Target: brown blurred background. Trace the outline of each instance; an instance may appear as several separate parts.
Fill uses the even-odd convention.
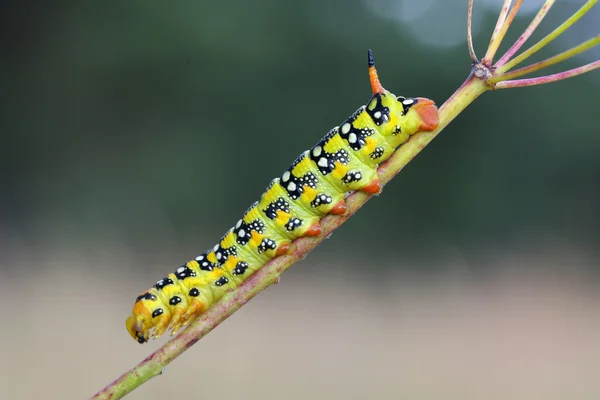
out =
[[[140,346],[129,337],[123,325],[137,294],[190,258],[210,247],[293,159],[369,98],[365,49],[372,47],[384,86],[399,95],[431,97],[441,104],[462,82],[470,70],[465,40],[466,1],[350,0],[280,2],[274,0],[164,3],[156,1],[50,2],[5,0],[0,18],[0,84],[4,98],[0,116],[0,308],[4,323],[0,335],[0,399],[85,399],[146,356],[164,340]],[[600,297],[598,289],[600,222],[600,132],[597,120],[600,74],[594,73],[551,85],[486,94],[463,113],[376,198],[302,262],[285,274],[280,284],[268,289],[167,368],[165,373],[129,395],[133,399],[200,398],[292,399],[367,398],[454,399],[600,399]],[[535,59],[555,54],[598,34],[598,7]],[[475,40],[480,54],[484,52],[501,0],[475,0]],[[541,38],[584,3],[576,0],[558,2],[530,43]],[[542,1],[527,0],[502,50],[519,35]],[[599,57],[594,50],[552,71],[568,69]]]

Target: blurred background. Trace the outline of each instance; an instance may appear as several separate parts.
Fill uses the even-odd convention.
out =
[[[128,336],[124,324],[136,296],[161,277],[214,244],[260,194],[270,180],[370,97],[365,50],[372,47],[383,85],[397,95],[430,97],[441,105],[465,79],[471,66],[465,41],[467,1],[420,0],[182,1],[169,3],[156,1],[52,2],[2,1],[0,81],[4,100],[0,112],[0,310],[3,320],[0,336],[0,384],[5,399],[85,399],[157,348],[164,340],[140,346]],[[595,399],[600,397],[600,296],[598,292],[600,222],[600,132],[597,121],[600,96],[600,72],[553,84],[485,94],[464,112],[384,190],[327,241],[284,275],[280,284],[268,289],[168,367],[165,373],[129,395],[133,399],[198,398],[270,398],[561,399]],[[535,59],[555,54],[598,34],[600,7],[596,8]],[[474,34],[478,54],[483,55],[502,0],[475,0]],[[583,4],[584,0],[558,1],[528,45],[543,37]],[[522,13],[510,30],[502,54],[537,13],[541,0],[525,0]],[[599,58],[600,53],[593,50],[552,70],[561,71]]]

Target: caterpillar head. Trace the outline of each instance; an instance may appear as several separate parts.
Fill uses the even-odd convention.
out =
[[[156,295],[149,293],[151,292],[146,292],[137,297],[131,316],[130,314],[126,321],[126,327],[131,336],[140,343],[144,343],[148,341],[150,333],[150,330],[153,326],[152,318],[156,311],[160,309],[157,304],[159,303]]]

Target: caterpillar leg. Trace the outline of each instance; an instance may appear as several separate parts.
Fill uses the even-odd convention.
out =
[[[171,336],[176,335],[182,328],[186,326],[193,321],[204,312],[203,308],[198,309],[190,307],[189,309],[184,311],[181,316],[176,323],[171,324]]]
[[[308,236],[319,236],[322,232],[321,226],[320,226],[319,222],[315,222],[306,232],[305,235]]]
[[[347,207],[345,202],[344,200],[340,200],[330,211],[331,214],[338,215],[343,215],[347,211]]]
[[[160,337],[165,333],[169,326],[171,320],[171,316],[172,314],[168,312],[166,312],[155,318],[157,321],[152,332],[152,335],[154,339],[158,339]]]
[[[289,253],[292,247],[292,243],[290,242],[285,242],[283,243],[277,247],[276,254],[276,256],[279,256],[284,255]]]
[[[378,194],[381,192],[382,188],[378,178],[375,178],[366,186],[361,189],[364,192],[373,195]]]
[[[181,320],[181,326],[186,326],[192,321],[205,311],[206,307],[200,302],[192,302],[188,309],[187,310],[184,314]]]
[[[183,319],[187,307],[175,307],[172,314],[172,318],[170,324],[171,330],[171,334],[172,336],[176,334],[183,325],[184,320]]]
[[[182,317],[181,317],[179,326],[173,328],[179,329],[182,327],[186,326],[197,318],[207,310],[209,306],[214,300],[210,291],[205,290],[201,290],[197,287],[193,286],[190,290],[190,298],[186,309]]]
[[[188,325],[201,315],[205,310],[201,308],[191,308],[186,311],[186,312],[181,320],[180,326],[176,328],[180,329],[187,326]]]

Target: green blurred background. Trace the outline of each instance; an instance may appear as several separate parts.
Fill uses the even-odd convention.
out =
[[[399,95],[429,97],[441,104],[466,78],[470,65],[465,41],[467,1],[412,0],[245,1],[207,1],[3,2],[0,69],[3,104],[0,114],[0,295],[2,316],[0,380],[11,398],[85,398],[145,356],[157,343],[139,347],[127,334],[123,324],[136,295],[166,273],[211,246],[290,162],[369,98],[365,50],[372,47],[384,87]],[[550,85],[485,94],[466,110],[375,199],[282,279],[283,284],[267,291],[171,366],[169,372],[132,394],[131,398],[199,397],[230,398],[369,398],[375,394],[387,398],[489,398],[490,389],[501,398],[594,398],[600,394],[596,374],[600,352],[597,283],[600,229],[600,131],[597,122],[600,99],[600,76],[597,72]],[[600,6],[535,59],[555,54],[598,34]],[[502,1],[475,0],[475,43],[482,55]],[[558,2],[530,43],[542,37],[584,3],[576,0]],[[527,0],[501,52],[519,35],[542,2]],[[551,71],[561,71],[599,58],[596,49]]]

